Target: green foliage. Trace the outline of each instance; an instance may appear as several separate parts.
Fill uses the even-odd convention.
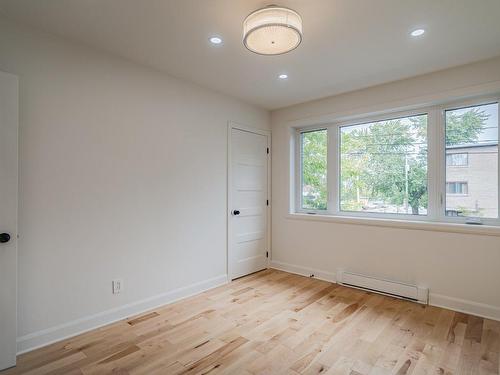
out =
[[[457,114],[456,111],[450,111],[446,112],[446,145],[448,146],[472,143],[476,141],[484,129],[484,127],[489,115],[477,108],[473,108],[462,114]]]
[[[381,201],[387,204],[401,206],[407,203],[412,207],[412,211],[418,213],[420,207],[426,207],[427,195],[427,151],[425,146],[426,142],[426,116],[412,117],[409,122],[401,119],[377,122],[354,130],[345,129],[341,135],[341,209],[348,209],[354,199],[358,204],[362,199],[370,201]]]
[[[323,130],[310,132],[302,133],[301,137],[302,153],[302,207],[308,209],[326,210],[327,206],[327,131]]]

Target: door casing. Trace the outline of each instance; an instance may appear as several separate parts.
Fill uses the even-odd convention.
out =
[[[8,73],[0,72],[0,138],[0,161],[2,169],[0,192],[4,194],[1,198],[1,208],[5,214],[0,217],[0,232],[10,233],[10,242],[0,244],[0,357],[0,369],[8,368],[16,365],[17,343],[17,267],[18,257],[17,253],[18,189],[18,97],[19,93],[18,86],[18,77]]]
[[[271,209],[272,205],[271,192],[271,132],[268,130],[259,129],[239,124],[235,122],[229,121],[227,129],[227,204],[226,211],[227,233],[226,246],[227,250],[226,257],[226,267],[228,278],[228,282],[232,280],[231,264],[229,260],[230,256],[232,241],[232,229],[231,212],[233,204],[232,191],[232,137],[231,139],[232,130],[235,129],[261,135],[265,136],[267,139],[267,145],[269,152],[267,159],[267,195],[269,203],[266,208],[267,220],[267,252],[268,250],[267,264],[267,268],[269,268],[272,255],[271,246]]]

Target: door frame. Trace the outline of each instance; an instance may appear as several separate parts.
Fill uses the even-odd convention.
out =
[[[271,192],[271,131],[252,127],[240,124],[233,121],[228,121],[227,132],[227,193],[226,216],[226,228],[227,232],[226,245],[226,269],[228,282],[232,281],[231,265],[230,260],[230,256],[232,240],[232,231],[231,210],[233,201],[232,192],[232,184],[233,180],[232,175],[232,139],[231,137],[233,129],[251,133],[265,136],[267,139],[267,148],[270,150],[267,158],[267,198],[269,202],[266,211],[267,219],[266,232],[266,238],[268,255],[266,263],[267,268],[269,268],[272,256],[271,241],[271,209],[272,205]]]
[[[15,158],[16,177],[15,184],[15,217],[13,220],[11,228],[1,228],[9,231],[11,235],[10,243],[12,242],[15,260],[14,280],[14,315],[11,330],[6,336],[11,336],[13,342],[7,361],[0,364],[4,368],[16,366],[17,354],[17,338],[18,308],[18,229],[19,207],[19,80],[18,76],[4,71],[0,71],[1,96],[5,99],[6,106],[1,103],[4,113],[3,120],[7,122],[9,126],[15,127],[15,134],[11,135],[15,138],[15,149],[16,153]]]

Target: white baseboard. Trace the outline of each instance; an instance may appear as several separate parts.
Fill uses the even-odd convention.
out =
[[[462,299],[443,295],[440,294],[430,293],[429,297],[430,301],[429,304],[433,306],[440,307],[481,317],[498,321],[500,321],[500,307],[495,306]]]
[[[269,267],[276,269],[296,274],[309,277],[314,274],[314,278],[334,283],[336,283],[336,277],[335,273],[317,269],[295,265],[287,263],[272,260]]]
[[[197,294],[210,289],[226,284],[228,281],[227,275],[221,275],[210,279],[199,282],[142,300],[121,306],[59,325],[57,326],[31,333],[17,338],[17,354],[21,354],[80,334],[100,327],[126,318]]]
[[[462,299],[434,293],[429,293],[429,303],[430,305],[481,317],[498,321],[500,321],[500,307],[495,306]],[[336,274],[332,272],[281,262],[272,260],[269,267],[304,276],[314,275],[314,278],[336,283]]]

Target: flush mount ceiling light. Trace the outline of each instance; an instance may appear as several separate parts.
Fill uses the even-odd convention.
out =
[[[279,79],[284,80],[288,78],[288,75],[286,74],[280,74],[278,77]]]
[[[290,9],[276,6],[269,6],[251,13],[244,21],[243,26],[243,42],[246,48],[255,53],[265,55],[277,55],[286,53],[296,48],[302,42],[302,20],[299,14]]]

